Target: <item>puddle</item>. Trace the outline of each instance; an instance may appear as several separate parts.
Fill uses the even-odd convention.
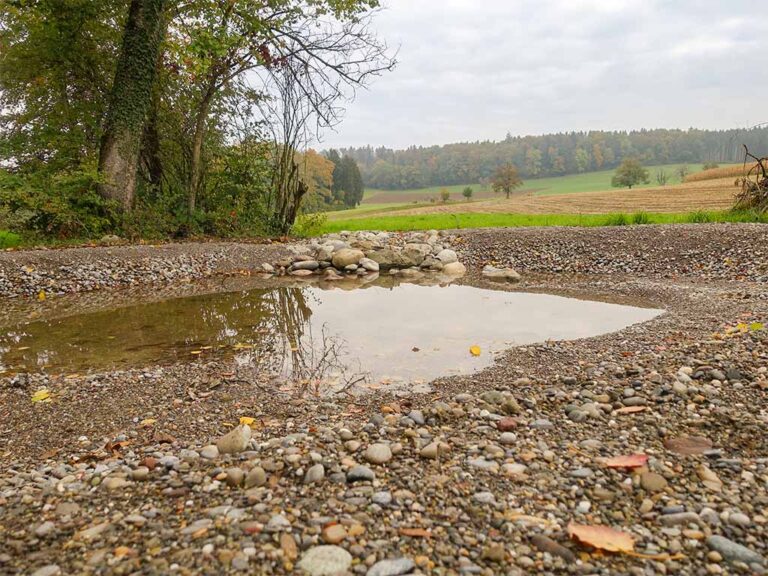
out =
[[[490,290],[463,285],[431,286],[401,284],[387,287],[369,285],[355,290],[325,289],[318,286],[285,286],[192,296],[120,307],[45,321],[33,321],[0,331],[0,372],[86,373],[226,355],[245,365],[257,365],[266,358],[283,358],[283,365],[276,370],[292,380],[326,381],[338,387],[357,380],[372,388],[397,383],[423,384],[439,376],[471,373],[492,364],[494,353],[516,346],[551,340],[568,340],[603,334],[654,318],[663,311],[535,293]],[[469,353],[472,345],[481,348],[479,357]]]

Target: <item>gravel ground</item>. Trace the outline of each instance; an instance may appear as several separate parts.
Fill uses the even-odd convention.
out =
[[[768,570],[768,335],[754,323],[766,319],[766,229],[755,224],[594,229],[463,230],[458,247],[471,272],[463,282],[503,289],[537,290],[660,306],[668,313],[648,323],[596,338],[513,348],[492,367],[472,376],[439,379],[428,394],[394,395],[380,392],[361,398],[311,398],[276,388],[261,372],[215,359],[92,376],[3,378],[0,385],[0,574],[222,574],[530,574],[763,574]],[[95,268],[108,267],[117,287],[148,280],[139,270],[158,266],[168,274],[163,284],[191,275],[174,271],[176,263],[193,261],[202,276],[256,267],[284,248],[272,246],[211,244],[0,254],[0,269],[11,282],[4,295],[36,294],[40,280],[18,286],[20,266],[30,265],[62,291],[82,291],[112,284],[89,277]],[[570,524],[608,526],[632,535],[638,555],[599,551],[568,536]],[[477,273],[486,263],[513,265],[524,275],[523,285],[490,284]],[[222,438],[242,416],[251,417],[251,438]],[[645,454],[632,468],[609,467],[606,457]],[[51,403],[31,403],[30,396],[44,385],[53,392]]]

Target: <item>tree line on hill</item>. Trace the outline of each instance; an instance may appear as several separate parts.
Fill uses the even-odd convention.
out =
[[[362,197],[361,177],[349,155],[324,156],[307,148],[321,130],[339,123],[343,104],[355,89],[395,65],[389,51],[370,27],[379,0],[103,0],[7,1],[0,12],[0,228],[42,237],[91,237],[113,233],[143,237],[203,233],[221,235],[286,233],[291,227],[302,205],[355,205]]]
[[[575,174],[617,168],[625,158],[633,158],[645,165],[709,162],[737,162],[743,159],[743,143],[751,149],[768,153],[768,126],[742,130],[656,129],[650,130],[577,132],[518,137],[509,135],[503,140],[452,144],[440,146],[412,146],[403,150],[369,146],[341,149],[341,153],[350,156],[358,162],[366,187],[393,190],[489,182],[498,167],[507,164],[516,166],[521,177],[527,179]]]

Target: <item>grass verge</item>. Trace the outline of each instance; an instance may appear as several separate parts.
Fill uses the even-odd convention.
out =
[[[435,214],[358,218],[346,220],[329,220],[322,225],[320,233],[338,232],[344,230],[371,230],[400,231],[496,227],[568,226],[589,227],[658,224],[723,223],[729,222],[752,223],[768,223],[768,215],[754,212],[718,211],[705,212],[704,211],[677,214],[640,212],[633,214],[616,213],[612,214],[554,214],[550,215],[501,213],[485,214],[477,213]]]
[[[21,242],[20,236],[14,233],[8,231],[0,230],[0,249],[4,249],[11,248],[18,246]]]

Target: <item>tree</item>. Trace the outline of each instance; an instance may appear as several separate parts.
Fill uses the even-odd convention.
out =
[[[122,46],[112,87],[110,101],[100,148],[98,169],[104,180],[99,189],[103,196],[116,202],[125,211],[130,211],[133,205],[142,140],[147,114],[151,106],[157,63],[166,28],[165,14],[166,0],[132,0],[130,6],[123,36]]]
[[[690,172],[690,167],[686,164],[684,164],[677,168],[676,172],[680,180],[680,182],[684,182],[686,177],[687,177]]]
[[[668,180],[668,173],[663,169],[659,169],[656,173],[656,181],[660,186],[664,186],[667,184]]]
[[[450,193],[446,188],[442,188],[440,191],[440,197],[442,202],[445,203],[450,199]]]
[[[463,189],[462,194],[467,200],[471,199],[473,195],[473,191],[472,187],[468,186]]]
[[[513,190],[522,186],[523,182],[520,178],[516,167],[512,163],[507,163],[497,168],[493,175],[491,182],[494,192],[499,193],[505,193],[507,199],[509,198]]]
[[[627,187],[630,189],[635,185],[643,183],[647,184],[650,181],[648,172],[637,159],[625,159],[617,169],[612,179],[612,187]]]

